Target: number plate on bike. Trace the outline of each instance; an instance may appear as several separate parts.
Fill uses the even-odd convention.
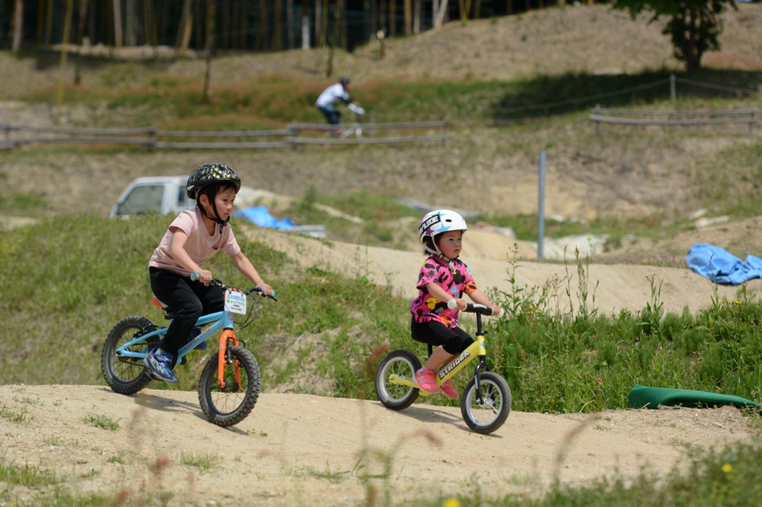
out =
[[[247,304],[246,297],[243,293],[239,291],[235,291],[228,289],[225,294],[225,310],[229,312],[240,314],[246,314],[246,310]]]

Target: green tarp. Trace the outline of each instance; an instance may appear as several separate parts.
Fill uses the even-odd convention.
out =
[[[731,405],[741,408],[749,407],[762,408],[762,405],[750,400],[736,396],[692,390],[652,387],[641,386],[636,384],[628,395],[630,406],[636,408],[648,408],[655,409],[661,406],[681,406],[685,407]]]

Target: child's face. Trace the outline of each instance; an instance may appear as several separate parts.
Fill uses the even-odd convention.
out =
[[[462,250],[462,241],[463,231],[447,231],[440,236],[438,245],[441,252],[450,259],[456,259]]]
[[[226,189],[218,191],[215,197],[216,213],[219,213],[218,218],[224,221],[228,219],[232,212],[236,195],[234,188],[226,188]],[[204,205],[206,211],[210,216],[214,216],[215,210],[209,205],[202,201],[202,205]],[[208,204],[208,198],[203,200]]]

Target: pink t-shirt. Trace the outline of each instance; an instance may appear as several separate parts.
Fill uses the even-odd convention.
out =
[[[458,310],[448,308],[446,303],[429,294],[427,284],[436,283],[446,292],[459,299],[463,293],[470,294],[477,289],[470,270],[459,258],[452,262],[452,271],[451,264],[435,256],[431,256],[424,263],[419,273],[417,285],[420,295],[411,303],[411,322],[422,323],[433,321],[439,322],[449,328],[457,327]]]
[[[232,257],[242,252],[234,236],[232,229],[228,223],[222,227],[222,234],[217,223],[214,228],[214,234],[210,235],[206,229],[200,210],[195,208],[182,211],[170,225],[163,237],[158,248],[156,248],[149,262],[149,266],[168,270],[186,276],[190,276],[190,272],[178,264],[169,253],[169,249],[176,230],[182,231],[189,237],[183,247],[189,255],[199,266],[203,267],[204,263],[215,254],[218,250],[222,250]]]

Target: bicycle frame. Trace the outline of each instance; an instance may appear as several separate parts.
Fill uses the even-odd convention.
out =
[[[181,359],[203,341],[220,329],[224,329],[219,339],[218,366],[218,380],[217,385],[223,390],[226,386],[224,380],[224,366],[227,360],[226,355],[228,343],[234,346],[238,346],[239,342],[234,333],[233,313],[223,311],[201,316],[194,325],[199,326],[214,322],[210,327],[187,344],[178,350],[177,360],[178,364]],[[143,359],[147,356],[148,351],[142,352],[134,352],[127,349],[143,342],[152,337],[160,337],[165,335],[168,329],[166,327],[151,332],[134,339],[118,348],[115,352],[116,357],[129,357]],[[235,362],[235,377],[239,387],[241,383],[239,363]]]
[[[439,367],[435,373],[435,379],[438,386],[452,378],[474,360],[478,358],[478,363],[475,369],[476,396],[479,402],[483,403],[480,386],[480,375],[481,371],[488,368],[486,361],[486,350],[484,336],[488,333],[483,330],[481,317],[481,313],[476,313],[477,323],[477,327],[476,340],[465,350],[448,362]],[[431,396],[439,393],[429,393],[419,388],[415,381],[393,374],[389,376],[389,381],[394,384],[404,385],[418,389],[420,395],[427,396]]]

